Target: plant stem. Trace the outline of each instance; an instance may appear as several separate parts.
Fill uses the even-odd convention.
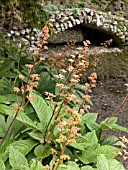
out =
[[[124,108],[127,103],[128,99],[128,93],[122,102],[112,114],[105,122],[104,124],[108,123],[109,120],[113,117],[120,113],[120,111]]]
[[[42,155],[44,151],[47,147],[49,145],[49,141],[54,130],[56,126],[57,122],[55,121],[53,126],[51,130],[49,135],[48,136],[47,142],[46,143],[40,154],[42,157]],[[65,101],[65,99],[64,99],[60,106],[60,107],[56,116],[54,120],[56,120],[58,117],[60,113],[62,107]]]
[[[19,108],[18,108],[14,117],[10,123],[7,129],[3,138],[2,139],[1,144],[0,142],[0,146],[1,148],[3,144],[12,126],[17,117],[20,113],[21,110],[20,109],[22,106],[25,100],[26,93],[28,82],[29,84],[29,80],[33,70],[36,65],[36,58],[34,58],[34,62],[33,66],[30,70],[27,80],[26,85],[24,88],[24,91],[22,95],[22,100],[19,106]]]
[[[60,152],[60,153],[57,159],[55,160],[59,159],[59,160],[56,166],[53,167],[53,170],[57,170],[59,166],[59,164],[60,164],[62,160],[60,158],[61,155],[63,155],[65,149],[68,139],[64,142],[63,148]]]
[[[4,142],[4,141],[6,138],[9,132],[9,131],[11,128],[17,116],[20,111],[19,109],[18,109],[15,115],[7,129],[3,138],[2,139],[2,140],[0,144],[0,148]]]
[[[46,134],[48,130],[48,128],[50,124],[55,113],[56,107],[57,109],[57,104],[56,104],[52,113],[52,115],[47,125],[44,135],[44,144],[46,142],[45,139]]]
[[[53,168],[53,170],[57,170],[59,166],[59,164],[60,164],[62,160],[60,158],[61,154],[62,156],[65,150],[65,148],[70,137],[71,129],[73,125],[71,125],[70,128],[70,132],[68,132],[66,141],[63,143],[63,146],[57,158],[56,157],[56,162],[59,158],[59,162],[58,160],[57,165],[56,164]]]

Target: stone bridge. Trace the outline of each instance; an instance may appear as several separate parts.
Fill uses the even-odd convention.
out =
[[[113,39],[113,41],[112,46],[116,47],[126,45],[128,45],[128,22],[125,18],[116,16],[117,15],[112,15],[111,12],[106,13],[87,8],[75,8],[71,9],[64,9],[57,11],[50,17],[49,21],[49,25],[55,34],[52,34],[54,35],[50,37],[49,42],[53,44],[67,42],[70,40],[76,40],[76,42],[81,42],[84,40],[90,40],[92,44],[96,45],[100,45],[100,43],[104,43],[106,40]],[[5,36],[5,37],[17,42],[18,46],[20,47],[22,42],[26,44],[26,45],[30,45],[32,49],[36,48],[36,42],[41,31],[35,28],[33,30],[26,28],[18,29],[17,27],[13,27]],[[18,43],[17,41],[18,38]]]
[[[113,39],[113,43],[115,46],[128,45],[128,20],[125,19],[125,18],[114,15],[111,14],[111,12],[103,13],[105,12],[97,11],[92,9],[86,8],[76,8],[72,9],[63,9],[59,11],[58,11],[54,14],[53,14],[49,20],[49,25],[53,28],[55,34],[56,33],[58,35],[66,30],[70,29],[71,30],[75,28],[76,30],[78,29],[82,29],[82,32],[85,37],[89,39],[90,35],[92,39],[91,40],[95,39],[94,38],[100,41],[106,40],[111,38]]]

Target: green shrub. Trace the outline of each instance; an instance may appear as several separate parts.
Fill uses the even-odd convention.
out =
[[[52,170],[60,169],[97,170],[107,169],[116,170],[125,170],[122,164],[115,159],[118,157],[121,153],[125,160],[126,157],[123,152],[126,148],[127,140],[125,137],[119,138],[113,135],[107,135],[102,140],[101,136],[104,131],[109,130],[116,130],[123,131],[127,133],[128,129],[117,124],[117,118],[115,117],[118,112],[118,110],[99,124],[96,122],[98,114],[89,112],[89,108],[92,103],[90,99],[90,94],[95,84],[97,76],[96,73],[92,73],[88,78],[90,83],[81,84],[80,80],[82,76],[81,72],[89,67],[89,59],[87,54],[71,55],[64,57],[53,56],[46,58],[43,57],[41,52],[43,49],[41,48],[32,54],[27,52],[28,56],[26,58],[22,57],[23,53],[15,50],[13,54],[8,50],[4,52],[8,52],[8,57],[6,59],[3,52],[3,62],[0,67],[1,77],[0,91],[5,90],[2,96],[0,94],[0,164],[2,169],[36,170],[34,169],[45,170],[49,169]],[[47,39],[48,32],[48,28],[45,27],[40,41],[44,46],[44,38]],[[122,108],[126,103],[128,96],[126,96],[120,108]],[[12,77],[7,75],[12,73]],[[16,54],[20,54],[19,58]],[[86,44],[88,47],[88,40]]]

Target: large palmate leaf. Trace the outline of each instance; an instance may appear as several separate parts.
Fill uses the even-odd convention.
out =
[[[68,145],[76,149],[83,151],[85,151],[85,145],[82,143],[72,143]]]
[[[30,101],[33,107],[34,108],[37,115],[42,125],[42,128],[45,130],[48,123],[52,115],[52,109],[50,105],[48,105],[44,99],[38,95],[32,92],[31,95],[34,96],[34,100],[32,102],[32,100]]]
[[[110,134],[106,136],[102,141],[102,145],[111,145],[113,142],[115,145],[118,144],[118,142],[114,143],[116,141],[118,141],[118,137],[117,137],[114,135]]]
[[[124,166],[122,165],[123,164],[114,159],[108,159],[109,170],[125,170]]]
[[[101,126],[103,130],[110,130],[108,129],[112,130],[116,130],[123,131],[127,133],[128,133],[128,128],[123,127],[116,124],[117,120],[117,117],[113,117],[109,119],[110,118],[108,117],[107,119],[106,117],[106,120],[101,122]],[[108,122],[106,123],[105,123],[108,119],[110,120]]]
[[[114,159],[107,159],[104,154],[100,154],[97,159],[97,166],[98,170],[125,170],[122,164],[121,163]]]
[[[87,132],[86,136],[81,136],[76,139],[76,143],[69,144],[69,146],[73,146],[71,147],[75,148],[79,150],[82,150],[83,152],[89,150],[89,152],[91,148],[91,153],[98,145],[98,139],[96,135],[95,131],[93,131],[88,133]]]
[[[25,112],[21,111],[20,114],[16,117],[16,121],[17,120],[25,125],[30,128],[36,130],[40,130],[40,128],[34,123],[36,122],[34,122],[29,118]],[[13,108],[11,106],[3,105],[1,103],[0,108],[1,106],[3,111],[1,112],[8,115],[11,117],[14,117],[12,116],[16,114],[16,112],[14,109],[12,112],[11,108]]]
[[[0,168],[1,170],[5,170],[5,165],[2,159],[0,157]]]
[[[93,131],[94,130],[98,132],[96,133],[100,135],[101,131],[101,129],[100,125],[96,123],[96,121],[98,114],[96,113],[89,113],[85,114],[82,118],[82,124],[85,124],[88,128],[89,130]]]
[[[54,93],[55,91],[56,82],[51,76],[48,72],[44,72],[44,71],[40,73],[40,79],[38,85],[38,89],[43,95],[45,91],[46,93],[46,91],[49,92]]]
[[[97,166],[98,170],[105,170],[103,169],[107,170],[111,170],[109,168],[108,162],[106,158],[103,154],[100,154],[97,159]]]
[[[105,122],[109,119],[109,120],[105,125],[110,127],[117,122],[117,117],[113,117],[110,119],[108,118],[110,117],[107,118],[99,124],[104,125]]]
[[[28,133],[32,138],[38,140],[38,141],[43,140],[44,140],[44,136],[43,132],[34,130],[32,132]]]
[[[14,102],[18,100],[18,102],[21,102],[22,98],[22,97],[17,95],[13,93],[11,94],[12,93],[4,95],[9,102]]]
[[[28,164],[27,160],[23,154],[16,149],[15,149],[11,146],[10,145],[9,152],[9,162],[13,169],[24,170],[29,170]]]
[[[1,115],[0,116],[0,137],[4,137],[3,136],[7,128],[5,120],[5,117]]]
[[[72,161],[69,161],[65,164],[60,164],[60,165],[58,169],[59,170],[80,170],[80,169],[76,163]]]
[[[30,168],[29,170],[43,170],[43,165],[41,164],[42,163],[37,160],[32,159],[31,163]]]
[[[34,140],[33,140],[31,138],[24,140],[20,140],[16,141],[10,145],[14,147],[13,148],[18,150],[19,151],[24,155],[28,154],[38,143]]]
[[[80,167],[82,168],[79,170],[99,170],[96,168],[92,168],[92,167],[87,165],[87,166]]]
[[[44,145],[38,145],[34,150],[34,154],[38,157],[40,157],[44,159],[46,157],[47,157],[51,154],[52,154],[51,148],[52,147],[48,146],[43,153],[43,154],[42,156],[42,152]]]
[[[95,162],[97,161],[97,157],[101,154],[104,154],[105,155],[107,159],[114,158],[117,154],[119,151],[119,149],[112,146],[106,145],[102,145],[104,146],[100,146],[96,148],[97,149],[91,151],[90,149],[90,151],[86,151],[82,152],[82,155],[80,156],[78,156],[81,161],[86,164],[93,163],[91,162]]]
[[[6,95],[0,95],[0,103],[10,104],[9,100],[4,96]]]
[[[15,62],[11,60],[6,60],[0,67],[0,78],[1,78],[5,76],[4,74],[12,68],[14,67],[14,64]]]

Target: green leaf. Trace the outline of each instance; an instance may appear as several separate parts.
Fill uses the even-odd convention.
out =
[[[87,165],[87,166],[80,167],[82,168],[79,170],[98,170],[96,168],[92,168],[92,167]]]
[[[110,170],[125,170],[125,169],[122,164],[123,163],[121,163],[114,159],[108,159],[109,169]]]
[[[103,121],[100,123],[101,127],[106,130],[109,129],[111,129],[111,125],[112,126],[113,124],[114,126],[117,121],[117,117],[113,117],[110,119],[108,118],[110,117],[107,118]],[[109,119],[109,120],[105,125],[104,123]]]
[[[119,151],[119,149],[115,147],[107,145],[102,145],[104,146],[100,146],[93,151],[92,156],[94,153],[95,157],[101,154],[104,154],[105,155],[107,159],[114,158],[117,154]]]
[[[117,154],[119,151],[119,149],[112,146],[107,145],[101,146],[100,146],[95,149],[96,150],[90,150],[92,149],[82,152],[82,155],[80,156],[78,156],[81,161],[86,164],[92,163],[97,161],[97,157],[101,154],[104,154],[105,155],[107,159],[114,158]]]
[[[0,114],[0,137],[3,137],[1,135],[4,134],[7,128],[5,120],[5,117],[1,115]]]
[[[107,129],[113,130],[117,130],[122,131],[128,133],[128,128],[123,127],[116,124],[117,120],[117,117],[113,117],[105,124],[104,124],[106,121],[107,119],[108,121],[108,117],[105,121],[101,122],[101,126],[103,130],[109,130]]]
[[[100,154],[97,159],[97,166],[98,170],[105,170],[103,169],[107,170],[111,170],[109,168],[108,162],[106,158],[103,154]]]
[[[93,131],[94,129],[96,132],[97,136],[99,136],[100,137],[102,129],[101,129],[100,125],[96,123],[96,121],[98,114],[96,113],[88,113],[86,114],[82,117],[82,119],[81,124],[85,124],[89,130]]]
[[[106,155],[100,154],[98,157],[97,162],[97,166],[98,170],[105,170],[103,169],[108,170],[125,170],[122,164],[122,163],[119,162],[115,159],[108,159],[104,156]]]
[[[21,102],[22,99],[21,96],[16,96],[16,94],[5,94],[7,95],[3,95],[8,99],[8,101],[12,102],[16,102],[18,98],[18,102]]]
[[[99,129],[100,127],[96,122],[96,121],[98,114],[96,113],[89,113],[85,114],[82,118],[82,123],[85,124],[86,124],[86,125],[91,131]]]
[[[118,138],[114,135],[108,134],[110,135],[108,135],[103,139],[102,144],[103,145],[110,145],[114,142],[118,140]]]
[[[32,128],[30,129],[40,130],[39,127],[34,123],[36,122],[34,122],[26,115],[24,114],[26,113],[21,112],[16,119],[26,125],[26,126]]]
[[[95,131],[94,131],[87,133],[85,137],[86,141],[85,145],[87,150],[87,148],[90,149],[91,147],[91,150],[96,148],[98,144],[98,139],[96,134]]]
[[[20,121],[21,122],[28,127],[32,129],[39,130],[40,130],[39,127],[34,123],[36,122],[34,122],[27,116],[25,112],[21,111],[19,115],[17,116],[16,120]],[[14,110],[12,115],[12,111],[11,108],[10,110],[11,106],[5,106],[7,105],[3,106],[4,113],[12,117],[13,117],[13,113],[14,114],[17,112],[15,111]]]
[[[84,145],[83,143],[72,143],[68,145],[76,149],[84,151],[85,150]]]
[[[43,166],[42,166],[41,162],[40,162],[37,160],[32,159],[31,163],[30,168],[29,170],[43,170]]]
[[[28,133],[33,139],[40,140],[44,140],[43,134],[39,131],[35,131],[33,130],[32,132]]]
[[[2,95],[0,95],[0,103],[10,104],[10,103],[6,97]]]
[[[1,170],[5,170],[5,165],[2,159],[0,157],[0,168]]]
[[[81,136],[76,139],[76,143],[72,144],[70,144],[68,145],[79,150],[84,151],[82,152],[87,152],[88,149],[90,153],[91,152],[98,146],[98,141],[95,131],[91,132],[90,132],[85,135],[87,136]]]
[[[50,156],[48,155],[52,154],[51,148],[52,147],[48,146],[43,153],[43,156],[41,153],[44,147],[44,145],[38,145],[34,150],[34,154],[38,157],[40,157],[44,159],[44,158]]]
[[[45,130],[46,127],[52,115],[52,110],[51,106],[47,104],[43,98],[38,95],[34,93],[31,93],[32,96],[34,96],[34,100],[32,102],[32,100],[30,101],[32,105],[35,110],[38,117],[41,123],[44,130]]]
[[[80,170],[80,169],[76,163],[72,161],[68,161],[67,166],[67,170],[74,170],[72,169],[76,170]]]
[[[5,73],[9,70],[14,67],[14,64],[15,62],[11,60],[6,60],[0,67],[0,78],[4,76]]]
[[[10,71],[8,71],[4,73],[4,77],[9,78],[16,78],[17,74],[14,73]],[[0,77],[1,77],[1,76],[0,75]]]
[[[95,131],[91,131],[93,132],[89,132],[85,135],[87,136],[81,136],[77,138],[76,139],[76,143],[68,145],[71,146],[77,149],[84,151],[86,148],[86,151],[91,149],[91,151],[97,147],[98,145],[98,139],[96,134]]]
[[[6,143],[5,144],[4,143],[0,149],[0,157],[5,163],[7,159],[8,159],[9,155],[9,150],[8,145],[10,144]],[[9,140],[9,142],[10,142],[10,141]]]
[[[11,146],[15,149],[16,149],[24,155],[28,154],[38,143],[36,141],[29,138],[30,139],[23,140],[19,140],[11,144]]]
[[[58,170],[80,170],[80,169],[76,163],[72,161],[68,161],[66,165],[64,164],[60,164]]]
[[[2,113],[6,113],[5,108],[8,108],[8,106],[4,104],[0,104],[0,112]]]
[[[96,113],[89,113],[85,114],[82,118],[82,122],[86,123],[85,124],[89,122],[95,122],[97,118],[98,114]]]
[[[29,170],[28,165],[28,164],[27,160],[23,154],[16,149],[15,149],[11,146],[10,145],[9,152],[9,162],[13,169],[23,170],[26,169],[24,170]]]
[[[52,93],[56,92],[55,91],[56,81],[52,78],[48,72],[41,72],[40,75],[40,79],[38,85],[38,89],[43,95],[45,91],[46,93],[46,91]]]
[[[126,128],[122,126],[115,124],[116,125],[112,125],[111,128],[113,130],[117,130],[122,131],[128,133],[128,128]]]

